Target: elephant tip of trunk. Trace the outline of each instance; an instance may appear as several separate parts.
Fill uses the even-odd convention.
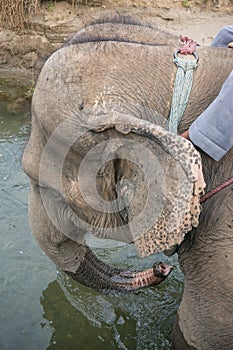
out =
[[[174,267],[161,262],[153,265],[153,267],[149,269],[143,271],[135,272],[125,271],[111,277],[111,281],[118,285],[118,289],[123,291],[134,291],[145,287],[157,285],[167,278],[171,272]]]
[[[161,262],[159,263],[155,263],[153,266],[153,270],[155,278],[156,277],[164,278],[168,277],[168,276],[171,272],[173,268],[173,266],[165,264],[166,263]]]

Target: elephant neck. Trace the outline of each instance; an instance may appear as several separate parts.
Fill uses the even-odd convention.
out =
[[[233,308],[232,304],[233,294],[232,279],[233,281],[233,236],[232,213],[232,193],[233,185],[227,187],[203,203],[200,218],[199,226],[188,234],[179,249],[179,260],[185,279],[183,295],[173,335],[179,342],[175,348],[187,350],[196,349],[231,349],[233,342],[233,335],[230,326],[233,322]],[[231,150],[221,161],[217,162],[202,154],[204,175],[207,185],[206,191],[210,190],[233,175],[232,152]],[[211,334],[215,336],[209,336]]]
[[[202,203],[201,213],[199,219],[199,225],[187,234],[179,249],[179,259],[182,266],[183,264],[183,271],[187,276],[187,277],[195,280],[196,276],[192,276],[190,271],[187,267],[196,261],[202,271],[202,266],[210,261],[215,257],[218,259],[214,262],[218,265],[219,257],[223,252],[227,254],[229,261],[229,257],[232,257],[232,264],[233,262],[233,237],[232,214],[232,195],[233,185],[229,185]],[[203,172],[206,185],[205,192],[207,193],[226,181],[233,177],[233,165],[232,163],[233,151],[232,149],[218,163],[203,153],[202,158]],[[195,272],[192,268],[191,271],[195,274]],[[226,253],[229,249],[230,254]]]

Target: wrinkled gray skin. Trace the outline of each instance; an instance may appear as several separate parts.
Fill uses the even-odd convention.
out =
[[[71,208],[81,219],[100,227],[115,227],[127,223],[128,215],[127,208],[116,214],[103,214],[93,211],[82,201],[77,182],[77,170],[86,151],[92,146],[106,139],[120,135],[114,130],[107,130],[101,133],[90,132],[71,148],[64,163],[62,179],[65,193],[61,193],[58,183],[55,163],[68,143],[73,131],[81,127],[85,128],[81,119],[71,122],[70,128],[63,127],[58,133],[57,140],[48,152],[47,172],[39,178],[39,169],[42,153],[49,138],[59,124],[71,115],[78,116],[80,112],[86,112],[87,120],[111,107],[116,109],[120,106],[123,113],[164,126],[169,114],[173,90],[176,68],[172,61],[173,52],[179,45],[176,38],[146,26],[126,23],[107,23],[88,27],[76,35],[66,47],[56,52],[47,62],[39,78],[32,105],[32,130],[30,139],[23,158],[23,166],[31,181],[29,211],[32,230],[38,242],[49,257],[60,267],[85,284],[99,288],[120,289],[115,276],[124,276],[120,270],[111,268],[99,261],[85,244],[83,236],[85,228],[78,224]],[[184,293],[173,330],[173,347],[180,350],[193,349],[206,350],[223,349],[228,350],[233,348],[233,247],[232,186],[229,186],[203,204],[199,227],[188,234],[179,249],[179,261],[185,277]],[[195,73],[192,91],[185,114],[179,128],[179,132],[186,130],[192,122],[211,102],[217,95],[223,83],[233,68],[233,50],[216,48],[203,48],[199,47],[197,51],[200,58],[198,68]],[[122,179],[130,180],[136,170],[130,162],[117,159],[102,167],[97,182],[99,192],[105,200],[111,200],[117,197],[117,184]],[[232,150],[219,162],[215,162],[206,155],[202,154],[204,175],[208,191],[233,176]],[[118,233],[117,238],[127,241],[133,241],[128,230]],[[129,289],[134,285],[133,276],[129,274]],[[130,138],[140,142],[140,137],[132,134]],[[99,237],[112,238],[107,235],[103,236],[100,230]],[[139,175],[137,181],[144,182]],[[42,201],[48,203],[45,209]]]

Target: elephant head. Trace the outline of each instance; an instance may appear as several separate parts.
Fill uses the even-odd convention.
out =
[[[171,267],[161,263],[153,268],[142,272],[127,272],[108,266],[97,258],[86,243],[86,236],[88,232],[102,240],[107,239],[138,243],[143,236],[145,242],[152,237],[153,249],[147,246],[146,254],[157,252],[156,241],[160,243],[160,250],[168,248],[162,232],[149,231],[157,217],[172,230],[173,214],[179,211],[179,204],[190,203],[190,182],[194,181],[189,173],[191,165],[180,159],[186,159],[186,154],[199,158],[192,144],[163,130],[169,115],[176,69],[172,61],[173,53],[178,44],[177,38],[137,22],[108,20],[103,23],[97,23],[82,30],[69,41],[66,46],[54,53],[45,64],[37,83],[32,102],[32,131],[23,159],[23,168],[30,178],[29,216],[33,233],[44,251],[58,266],[80,282],[95,288],[133,290],[146,285],[159,283],[170,273]],[[233,340],[229,325],[233,322],[232,287],[232,217],[231,213],[232,199],[229,188],[203,205],[198,228],[187,225],[185,238],[178,251],[185,278],[184,294],[174,328],[174,346],[178,349],[219,349],[224,331],[232,345]],[[233,53],[224,49],[198,48],[199,64],[194,76],[193,87],[180,127],[180,132],[187,129],[191,123],[210,103],[217,95],[224,81],[233,68]],[[202,153],[203,171],[208,190],[232,174],[232,164],[230,154],[217,164]],[[184,236],[179,236],[179,227],[186,227],[183,218],[176,228],[176,241],[169,238],[169,243],[180,243]],[[163,211],[163,207],[170,208],[170,216]]]

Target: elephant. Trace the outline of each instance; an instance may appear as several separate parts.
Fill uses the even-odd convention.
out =
[[[101,239],[114,239],[131,243],[132,237],[129,222],[145,205],[144,195],[146,183],[143,172],[129,159],[115,152],[125,147],[122,139],[126,139],[138,164],[143,161],[147,168],[150,164],[145,153],[143,160],[133,141],[153,151],[153,140],[146,132],[142,135],[126,131],[132,119],[136,125],[157,125],[164,128],[170,112],[174,83],[177,69],[173,62],[173,54],[179,44],[178,37],[158,30],[152,26],[127,18],[108,18],[90,25],[80,31],[48,59],[39,76],[32,100],[32,126],[30,138],[23,156],[23,169],[30,179],[29,216],[32,230],[39,244],[52,261],[78,281],[91,287],[102,289],[132,290],[146,285],[159,283],[169,275],[171,267],[161,263],[144,272],[131,272],[108,266],[97,257],[86,243],[87,230]],[[231,328],[233,321],[233,269],[233,246],[232,187],[230,185],[203,203],[197,227],[189,228],[177,250],[179,261],[184,277],[184,289],[181,303],[174,324],[172,339],[174,349],[183,350],[231,349],[233,345],[233,336]],[[188,103],[178,129],[179,134],[187,129],[202,111],[206,109],[218,94],[223,83],[233,68],[233,51],[230,49],[198,46],[197,51],[199,58],[198,66],[194,73],[193,84]],[[233,176],[232,150],[218,162],[214,161],[199,149],[207,192]],[[97,199],[92,200],[92,192],[96,190],[92,187],[93,171],[96,175]],[[111,124],[123,115],[123,124],[114,129]],[[158,198],[152,196],[152,200],[160,201],[159,192],[163,178],[154,191]],[[110,144],[106,155],[105,143],[110,139],[115,141]],[[105,159],[100,165],[94,165],[97,158]],[[100,123],[109,116],[108,126]],[[100,116],[101,122],[92,125],[92,120],[97,120]],[[105,214],[100,210],[104,205],[107,209]],[[82,185],[86,192],[85,203]],[[172,166],[167,171],[172,174]],[[113,207],[107,206],[111,200]],[[140,220],[144,226],[143,215]],[[86,160],[86,153],[91,156]],[[132,192],[136,199],[132,200]]]

